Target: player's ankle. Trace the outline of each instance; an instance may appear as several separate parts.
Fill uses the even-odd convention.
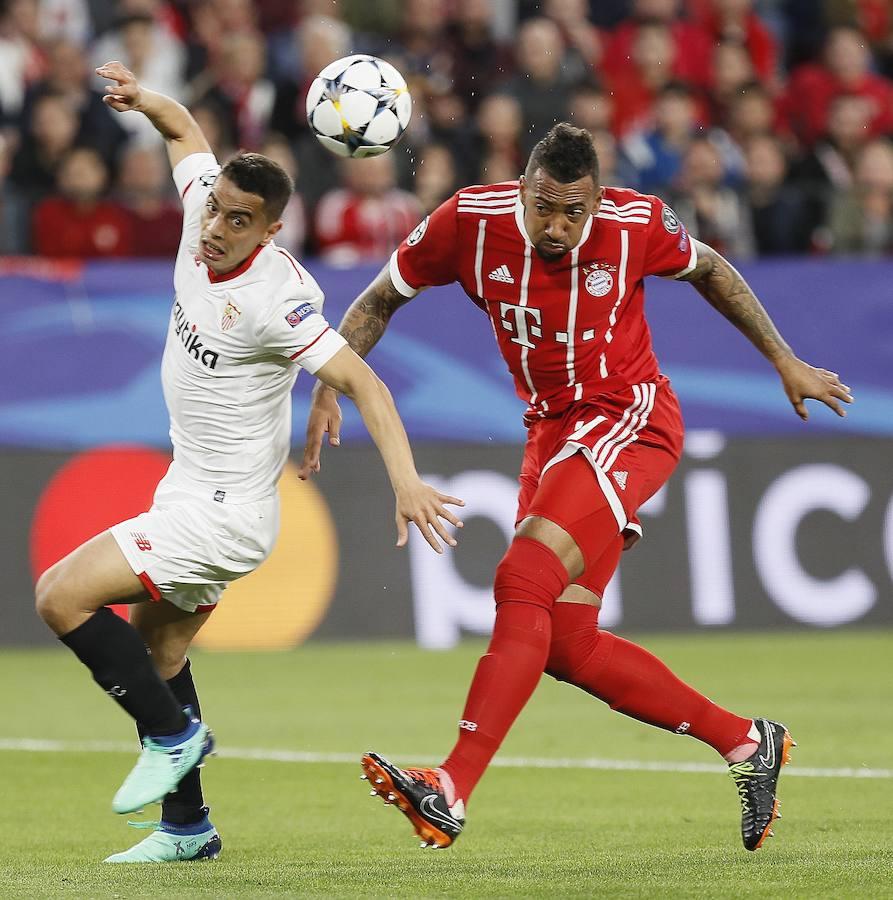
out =
[[[753,755],[757,750],[760,744],[761,737],[755,723],[752,723],[750,729],[742,742],[723,755],[726,762],[730,764],[741,762]]]
[[[443,768],[437,768],[436,771],[439,777],[440,783],[448,806],[451,807],[455,805],[457,801],[461,799],[457,795],[455,785],[449,773]]]

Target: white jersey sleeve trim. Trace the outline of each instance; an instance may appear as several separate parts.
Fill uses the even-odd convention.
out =
[[[390,257],[389,266],[389,272],[393,285],[402,296],[410,299],[416,296],[420,291],[420,289],[415,289],[406,282],[399,270],[398,257],[398,251],[395,250]]]
[[[672,277],[675,279],[680,279],[694,270],[697,264],[698,259],[695,240],[689,235],[691,250],[688,266]]]
[[[200,152],[191,154],[182,159],[173,169],[172,175],[179,194],[182,199],[187,190],[196,177],[205,172],[220,167],[216,157],[211,153]]]
[[[290,358],[311,374],[314,374],[335,356],[343,347],[348,346],[347,341],[336,331],[329,326],[308,345],[295,353]]]

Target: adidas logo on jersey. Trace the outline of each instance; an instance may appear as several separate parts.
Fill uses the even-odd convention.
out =
[[[615,471],[611,473],[613,477],[620,489],[625,491],[627,482],[628,472],[626,471]]]
[[[510,284],[515,284],[514,279],[509,270],[507,265],[503,264],[489,273],[488,278],[495,281]]]

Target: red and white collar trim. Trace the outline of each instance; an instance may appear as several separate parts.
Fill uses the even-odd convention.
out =
[[[241,263],[236,268],[226,273],[219,275],[215,274],[206,263],[207,274],[209,281],[213,284],[229,281],[243,274],[249,269],[256,258],[266,245],[259,244],[251,254]]]

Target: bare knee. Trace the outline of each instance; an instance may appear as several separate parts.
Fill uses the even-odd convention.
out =
[[[569,585],[558,599],[558,602],[563,602],[590,605],[600,610],[603,601],[599,595],[579,584],[573,583]]]
[[[57,634],[65,634],[69,629],[71,611],[65,589],[65,579],[61,563],[57,563],[42,574],[38,580],[35,591],[35,608],[41,619]]]

